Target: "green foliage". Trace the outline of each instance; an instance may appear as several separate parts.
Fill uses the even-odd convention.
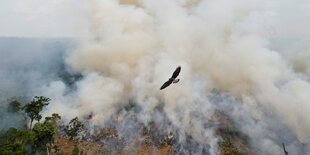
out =
[[[35,133],[30,130],[19,130],[15,128],[11,128],[4,132],[1,132],[0,135],[0,154],[19,154],[24,155],[22,154],[27,154],[27,146],[29,146],[33,145],[36,139],[36,137]]]
[[[50,145],[54,142],[54,138],[57,128],[57,126],[58,120],[62,118],[57,114],[52,114],[52,117],[46,117],[44,122],[42,123],[39,122],[35,124],[32,130],[21,129],[11,128],[6,131],[4,131],[0,132],[0,155],[4,153],[1,152],[6,152],[3,154],[22,154],[20,155],[27,154],[32,154],[39,153],[44,154],[46,151],[46,147],[49,151],[50,150],[52,149],[49,147],[54,145]],[[56,151],[57,147],[57,145],[55,149]]]
[[[79,155],[79,149],[77,145],[75,145],[73,150],[72,151],[71,155]]]
[[[42,116],[39,114],[43,109],[43,107],[48,105],[50,100],[51,99],[41,96],[35,96],[35,98],[29,103],[24,106],[23,109],[26,113],[28,117],[29,117],[31,121],[30,126],[31,129],[32,125],[33,120],[37,120],[37,121],[41,120]]]
[[[36,135],[35,148],[40,150],[44,150],[47,144],[48,144],[53,142],[53,137],[56,132],[55,128],[50,124],[38,123],[36,123],[33,128],[33,133],[34,131]]]
[[[54,148],[56,154],[57,153],[59,152],[59,146],[57,145],[53,145],[53,150]]]
[[[22,143],[16,142],[11,142],[13,143],[8,143],[0,144],[0,155],[27,155],[28,153],[24,147]]]
[[[248,142],[248,137],[239,131],[236,127],[232,126],[227,126],[225,127],[219,128],[219,132],[221,135],[221,136],[229,138],[239,138],[246,143]]]
[[[245,154],[243,148],[244,150],[244,146],[235,146],[237,145],[233,143],[238,141],[238,140],[243,143],[246,144],[248,140],[248,137],[241,132],[235,127],[232,125],[227,125],[218,129],[218,134],[224,139],[218,143],[222,154],[225,155],[241,155]]]
[[[219,142],[219,146],[221,149],[221,153],[224,155],[242,155],[242,153],[239,149],[235,147],[231,141],[231,139],[227,138],[226,137],[223,141]]]
[[[0,143],[18,142],[22,143],[33,144],[36,138],[35,132],[34,134],[31,130],[20,130],[15,128],[11,128],[6,131],[7,132],[2,132],[0,135]]]
[[[48,145],[50,146],[50,144],[54,143],[54,137],[57,132],[57,125],[58,121],[62,118],[56,113],[55,113],[51,115],[53,116],[51,117],[45,117],[45,121],[42,123],[36,123],[33,128],[33,132],[36,134],[36,138],[35,145],[36,149],[40,150],[44,150]],[[52,148],[48,148],[50,149]]]
[[[164,147],[170,146],[169,145],[168,143],[167,140],[164,140],[159,144]]]
[[[25,121],[27,117],[22,109],[23,107],[23,103],[25,103],[27,99],[23,96],[15,96],[8,99],[7,100],[6,104],[1,104],[0,107],[0,114],[1,112],[3,117],[0,118],[0,124],[2,124],[1,128],[2,130],[6,130],[10,128],[10,127],[23,128],[27,128],[27,122]]]
[[[59,119],[60,121],[61,117],[59,114],[55,113],[54,114],[53,112],[52,117],[45,117],[45,119],[44,124],[48,124],[53,125],[56,129]]]
[[[248,140],[248,136],[243,133],[237,128],[237,124],[227,115],[223,112],[221,111],[217,111],[217,117],[220,118],[220,119],[222,123],[220,127],[216,130],[216,132],[222,139],[222,140],[218,142],[219,148],[220,151],[222,155],[235,155],[251,154],[253,153],[249,152]]]
[[[17,100],[14,100],[9,102],[9,107],[8,108],[9,112],[17,112],[21,110],[22,106],[21,107],[21,102]]]
[[[77,117],[74,118],[70,121],[68,125],[65,126],[64,130],[65,132],[71,140],[75,137],[83,130],[84,130],[84,125],[83,123],[79,121]]]

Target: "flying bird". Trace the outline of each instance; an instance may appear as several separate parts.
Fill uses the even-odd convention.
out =
[[[178,66],[175,70],[171,78],[169,78],[169,80],[164,83],[161,87],[160,90],[161,90],[169,86],[170,84],[179,82],[180,79],[176,79],[179,74],[181,70],[181,66]]]

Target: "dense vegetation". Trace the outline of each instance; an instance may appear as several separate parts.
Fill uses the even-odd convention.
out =
[[[248,141],[249,138],[239,130],[236,127],[236,126],[232,120],[226,115],[222,112],[218,111],[216,115],[219,117],[221,124],[217,130],[216,129],[217,134],[221,137],[221,139],[218,143],[220,151],[221,151],[221,155],[249,155],[253,154],[247,145],[249,140]]]
[[[0,132],[0,154],[7,155],[15,155],[38,154],[44,154],[57,153],[58,147],[54,142],[55,138],[59,133],[58,128],[59,130],[58,124],[61,117],[59,114],[55,113],[51,116],[45,117],[44,121],[40,122],[42,117],[41,112],[49,103],[50,99],[42,96],[36,96],[33,100],[28,103],[24,104],[18,100],[14,100],[10,101],[9,105],[8,110],[19,115],[22,115],[26,120],[28,119],[30,123],[27,128],[10,128],[7,130]],[[69,137],[72,139],[77,136],[83,129],[83,125],[76,117],[70,121],[70,123],[66,126],[65,130]],[[38,121],[32,126],[33,120]],[[25,120],[25,127],[27,126]]]

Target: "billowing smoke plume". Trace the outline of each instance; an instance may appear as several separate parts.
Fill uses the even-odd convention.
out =
[[[182,135],[189,135],[201,144],[207,144],[209,154],[218,154],[217,143],[218,139],[214,132],[214,126],[205,127],[205,123],[210,122],[215,111],[220,110],[226,111],[246,134],[251,138],[251,146],[261,154],[282,154],[281,142],[286,142],[289,149],[301,154],[304,146],[300,143],[308,143],[310,139],[310,120],[307,115],[310,111],[310,84],[308,80],[310,75],[309,52],[310,23],[309,16],[309,2],[305,0],[292,1],[286,0],[239,0],[235,1],[213,0],[139,0],[135,1],[99,0],[90,0],[87,7],[88,11],[89,30],[88,36],[81,39],[78,49],[70,54],[66,61],[75,70],[82,73],[84,78],[76,83],[77,91],[65,94],[66,86],[60,81],[51,83],[45,90],[47,95],[54,99],[47,113],[58,112],[67,119],[76,116],[83,117],[90,114],[99,115],[100,119],[94,121],[95,125],[104,127],[107,121],[117,113],[119,108],[132,101],[141,108],[137,118],[141,122],[146,124],[152,121],[161,121],[161,114],[156,114],[156,109],[160,106],[171,124],[163,127],[166,131],[170,130],[179,132],[179,140],[182,144]],[[178,65],[182,66],[180,77],[181,81],[160,92],[159,87],[167,80]],[[219,90],[220,94],[214,95],[211,90]]]

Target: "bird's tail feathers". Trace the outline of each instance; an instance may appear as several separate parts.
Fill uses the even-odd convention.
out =
[[[176,79],[172,82],[174,83],[178,83],[180,80],[181,79]]]

